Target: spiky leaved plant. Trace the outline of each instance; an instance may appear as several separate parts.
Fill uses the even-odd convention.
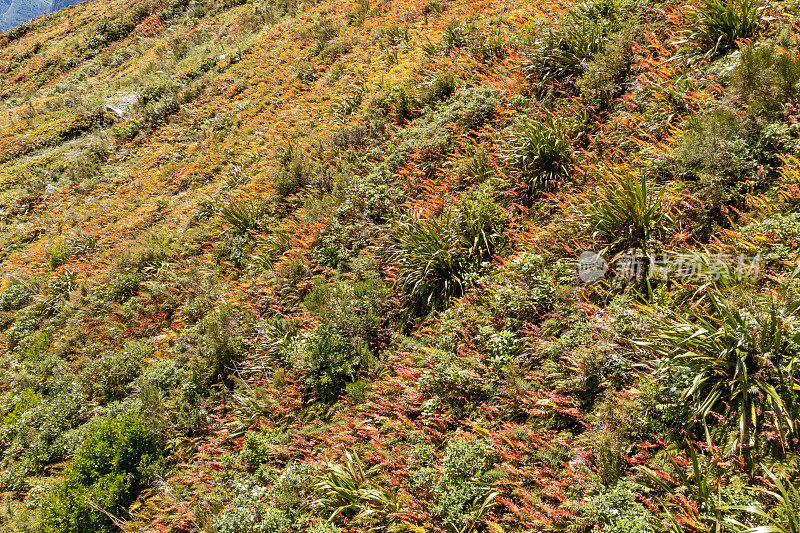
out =
[[[760,26],[760,13],[761,7],[757,0],[705,0],[697,16],[697,20],[692,37],[697,44],[707,49],[710,57],[718,57],[736,49],[738,41],[752,38],[757,36]]]
[[[693,308],[682,314],[677,314],[662,327],[657,344],[653,343],[655,351],[665,357],[661,370],[662,374],[686,375],[681,396],[689,405],[694,419],[702,424],[708,441],[712,441],[712,428],[715,424],[734,428],[733,448],[741,452],[747,469],[751,471],[755,463],[752,451],[760,451],[763,433],[770,423],[779,434],[781,453],[788,452],[798,431],[800,379],[796,376],[800,363],[800,324],[797,313],[800,301],[794,300],[747,312],[734,303],[710,297],[710,310]]]

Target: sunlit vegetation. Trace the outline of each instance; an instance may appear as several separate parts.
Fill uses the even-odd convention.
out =
[[[800,64],[797,4],[741,0],[431,1],[225,0],[89,0],[0,35],[0,531],[81,533],[121,531],[237,533],[334,532],[798,532],[800,511],[800,162]]]

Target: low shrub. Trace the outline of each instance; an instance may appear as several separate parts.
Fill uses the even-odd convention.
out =
[[[265,428],[259,431],[248,431],[245,435],[243,447],[239,454],[239,458],[247,464],[251,469],[255,469],[260,465],[269,461],[272,455],[273,447],[284,444],[288,441],[288,434],[274,429]]]
[[[142,369],[145,358],[152,354],[154,350],[152,346],[130,342],[123,350],[105,353],[87,366],[82,373],[80,380],[82,385],[82,389],[92,401],[98,401],[101,405],[126,398],[131,390],[131,384],[139,375]]]
[[[584,512],[590,524],[603,526],[605,531],[612,533],[652,533],[656,531],[651,522],[650,515],[644,505],[640,503],[632,486],[628,483],[621,483],[608,488],[591,498]]]
[[[765,44],[753,44],[744,48],[739,55],[737,64],[730,71],[727,76],[727,81],[734,99],[745,106],[749,115],[762,116],[768,119],[779,120],[783,118],[787,103],[797,106],[800,101],[800,54],[779,49],[773,45]]]
[[[476,522],[491,505],[497,494],[491,491],[491,468],[493,461],[492,454],[487,445],[463,440],[454,440],[447,444],[442,461],[443,470],[434,490],[434,497],[437,512],[442,518],[445,525],[458,531]]]
[[[537,42],[535,49],[523,66],[529,78],[547,82],[553,81],[567,85],[583,75],[587,67],[597,55],[603,53],[611,40],[609,37],[628,26],[635,26],[641,6],[637,1],[604,0],[595,0],[576,5],[555,27],[549,29]]]
[[[81,533],[89,531],[103,533],[115,531],[116,526],[108,515],[122,516],[128,507],[148,485],[158,470],[163,448],[159,438],[150,433],[139,416],[134,414],[128,414],[120,419],[109,418],[101,419],[88,430],[86,439],[64,472],[64,480],[50,495],[42,515],[42,528],[45,533]]]
[[[301,191],[310,183],[313,172],[313,168],[303,153],[292,145],[290,143],[278,156],[279,168],[273,179],[274,193],[279,202],[285,201],[289,197]]]
[[[336,402],[347,384],[355,381],[371,368],[374,357],[367,343],[358,336],[348,337],[338,332],[328,324],[322,324],[313,331],[302,336],[291,357],[292,362],[303,368],[304,384],[306,397],[316,399],[324,403]]]
[[[70,259],[90,252],[96,248],[97,244],[97,238],[89,236],[80,236],[73,238],[59,241],[52,246],[48,252],[48,265],[52,271],[67,263]]]
[[[242,357],[245,347],[240,331],[240,317],[230,305],[223,305],[209,313],[195,326],[195,330],[199,335],[198,357],[193,361],[191,371],[193,380],[203,391],[208,391],[213,384],[221,382],[227,386],[232,386],[230,375],[235,369],[235,365]]]
[[[24,283],[16,283],[10,285],[0,293],[0,311],[15,311],[21,309],[29,304],[32,300],[34,295],[30,288]]]

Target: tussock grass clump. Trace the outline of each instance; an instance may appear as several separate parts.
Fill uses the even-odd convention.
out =
[[[535,121],[527,121],[511,132],[503,153],[512,175],[523,188],[523,196],[530,201],[537,193],[555,190],[559,184],[568,177],[572,158],[570,144],[565,132],[556,125]]]
[[[739,41],[756,37],[760,28],[760,3],[756,0],[704,0],[701,8],[697,15],[696,27],[692,34],[693,41],[705,50],[713,58],[724,55],[736,49]]]
[[[631,174],[623,176],[609,176],[611,179],[601,191],[594,203],[593,211],[588,215],[595,233],[608,243],[610,248],[617,250],[634,247],[646,251],[652,249],[653,240],[659,237],[665,230],[666,216],[662,209],[663,196],[643,177]]]
[[[429,219],[407,218],[400,221],[395,229],[392,257],[398,268],[397,286],[407,295],[410,307],[416,315],[423,315],[430,311],[443,309],[452,298],[462,296],[474,277],[491,264],[494,255],[501,251],[505,244],[504,229],[506,221],[504,213],[494,202],[488,188],[478,188],[464,198],[458,210]]]

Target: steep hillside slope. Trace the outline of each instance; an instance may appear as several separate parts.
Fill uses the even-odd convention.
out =
[[[580,4],[495,0],[357,0],[90,0],[0,35],[0,486],[0,530],[53,532],[140,531],[274,532],[287,531],[738,531],[760,526],[796,532],[800,405],[797,249],[798,241],[800,60],[796,5],[714,1],[591,0]]]

